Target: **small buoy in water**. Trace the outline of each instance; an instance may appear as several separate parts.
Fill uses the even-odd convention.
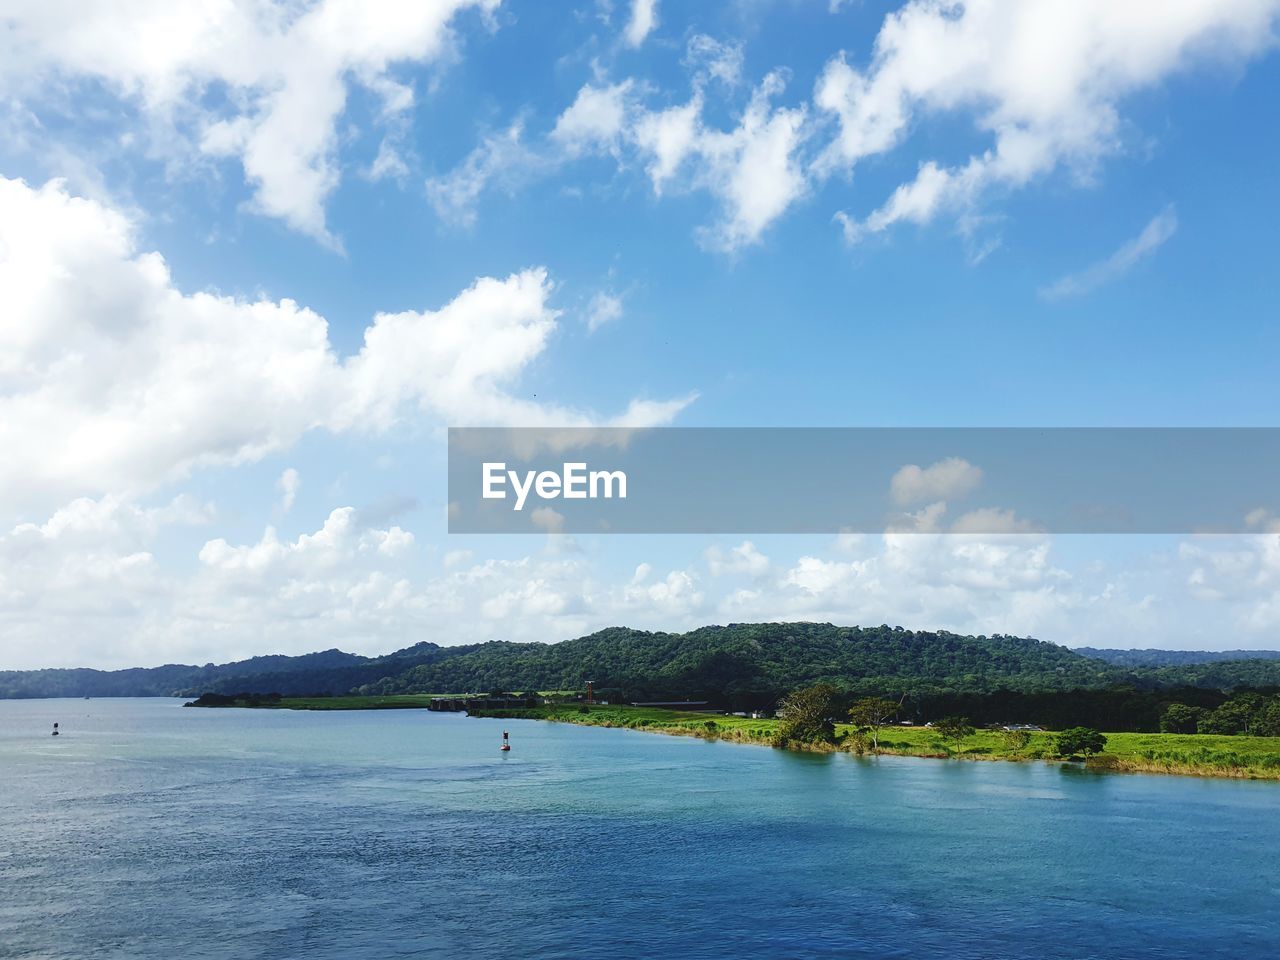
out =
[[[59,729],[59,725],[56,721],[53,724],[52,736],[58,736],[60,732]]]
[[[503,741],[500,750],[504,752],[510,751],[509,736],[508,731],[504,730],[503,733]]]

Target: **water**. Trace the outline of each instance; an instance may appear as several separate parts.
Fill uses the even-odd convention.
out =
[[[183,709],[173,700],[0,701],[0,956],[37,958],[238,958],[534,957],[827,958],[1230,958],[1279,956],[1280,784],[1088,773],[1064,766],[790,754],[757,747],[527,721],[508,722],[514,751],[500,755],[501,722],[414,711],[334,713]],[[56,719],[65,735],[47,735]]]

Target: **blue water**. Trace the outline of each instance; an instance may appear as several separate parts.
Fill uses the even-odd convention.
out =
[[[791,754],[758,747],[528,721],[509,722],[514,750],[498,753],[502,722],[414,711],[335,713],[183,709],[173,700],[0,701],[0,956],[38,958],[174,958],[598,957],[1155,958],[1280,957],[1280,784],[1089,773],[1067,766]],[[65,735],[47,735],[55,719]]]

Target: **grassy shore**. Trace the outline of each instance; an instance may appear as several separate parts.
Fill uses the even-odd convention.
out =
[[[1107,733],[1107,751],[1088,760],[1091,768],[1132,772],[1152,772],[1204,776],[1280,780],[1280,738],[1231,736],[1131,733]],[[645,730],[659,733],[769,745],[776,743],[778,721],[622,706],[594,706],[583,712],[579,706],[566,705],[475,713],[483,716],[550,720],[580,724]],[[1020,761],[1057,759],[1054,732],[1035,732],[1025,749],[1010,750],[1000,732],[980,730],[957,746],[943,742],[933,729],[922,727],[888,727],[880,731],[879,751],[891,755],[961,759]],[[848,739],[836,744],[788,744],[793,749],[828,752],[847,751]],[[851,726],[837,726],[837,736],[843,739],[854,731]]]

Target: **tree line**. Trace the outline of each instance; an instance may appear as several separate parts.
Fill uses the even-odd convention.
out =
[[[1232,696],[1211,709],[1202,704],[1193,704],[1177,701],[1166,704],[1160,717],[1159,728],[1163,733],[1280,736],[1280,695],[1248,691]]]

